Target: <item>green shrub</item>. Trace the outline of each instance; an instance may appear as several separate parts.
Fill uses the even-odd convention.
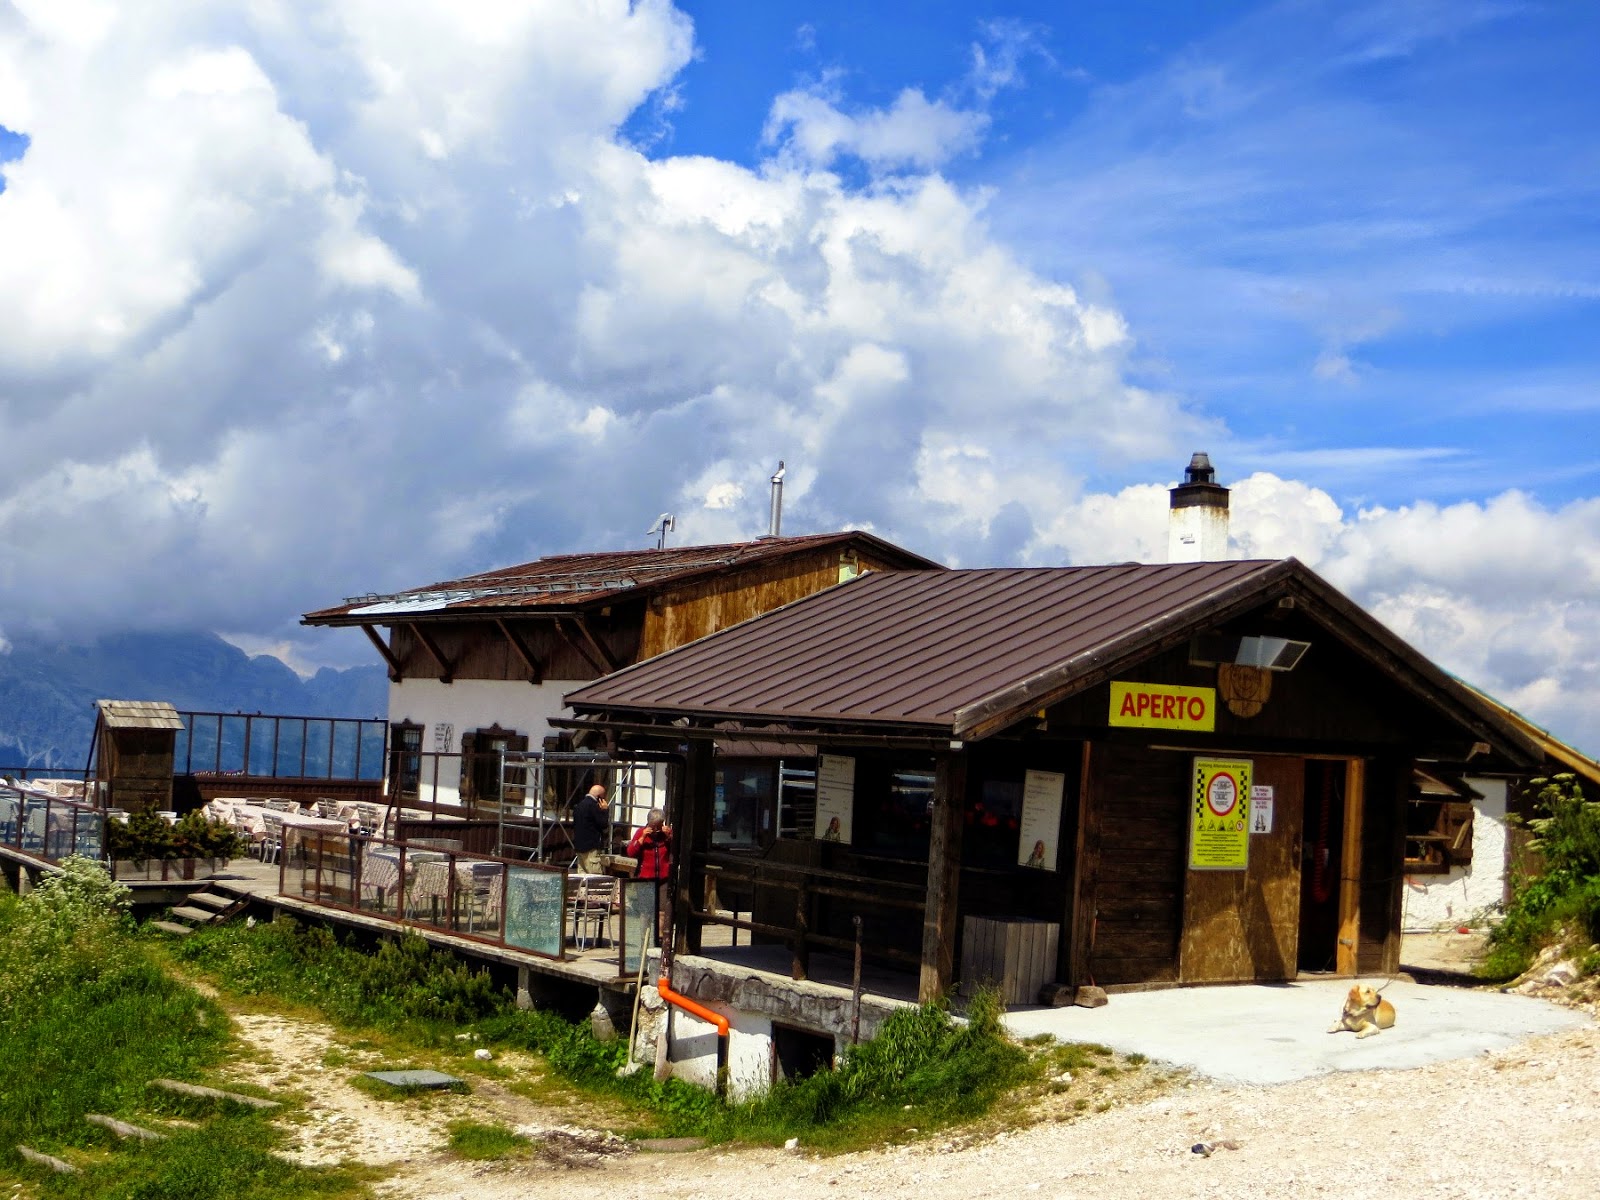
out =
[[[1566,773],[1532,780],[1528,785],[1536,814],[1526,822],[1533,834],[1530,845],[1544,865],[1536,876],[1512,879],[1513,895],[1501,919],[1490,931],[1489,949],[1478,972],[1487,979],[1507,979],[1524,972],[1543,947],[1573,936],[1588,942],[1600,941],[1600,802],[1587,800],[1575,776]]]
[[[232,858],[241,856],[247,851],[247,844],[228,823],[208,819],[200,810],[192,811],[172,825],[153,811],[146,809],[131,814],[126,821],[110,820],[107,827],[107,844],[110,858],[138,862],[168,860],[183,858]]]
[[[466,1121],[459,1121],[450,1123],[448,1148],[450,1152],[461,1158],[478,1161],[503,1159],[514,1154],[526,1152],[531,1145],[530,1140],[503,1126]]]

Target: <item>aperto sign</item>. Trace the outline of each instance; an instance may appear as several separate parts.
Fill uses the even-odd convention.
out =
[[[1113,681],[1110,686],[1109,725],[1114,726],[1213,732],[1215,725],[1215,688],[1209,688]]]

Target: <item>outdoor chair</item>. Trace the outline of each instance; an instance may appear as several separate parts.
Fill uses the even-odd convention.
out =
[[[610,927],[617,890],[617,880],[608,877],[594,876],[580,876],[574,892],[572,910],[574,937],[579,949],[584,949],[604,935],[607,941],[611,941]]]
[[[15,798],[8,796],[0,796],[0,842],[13,843],[17,840],[19,808],[18,802]]]
[[[261,843],[260,856],[262,863],[277,862],[283,848],[284,824],[281,816],[266,814],[264,818],[265,835]]]
[[[43,852],[47,828],[47,814],[43,805],[27,810],[23,825],[21,848],[26,851]]]
[[[319,798],[315,803],[316,812],[318,816],[327,819],[338,819],[339,815],[337,802],[327,798]]]
[[[374,836],[379,832],[382,819],[376,806],[369,804],[357,804],[357,810],[358,832],[366,836]]]

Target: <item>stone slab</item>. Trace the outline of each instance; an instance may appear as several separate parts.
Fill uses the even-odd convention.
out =
[[[445,1088],[463,1084],[463,1080],[438,1071],[422,1069],[416,1070],[384,1071],[367,1072],[365,1076],[396,1087],[435,1088]]]

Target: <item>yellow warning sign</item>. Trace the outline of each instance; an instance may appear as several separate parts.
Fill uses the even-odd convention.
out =
[[[1245,870],[1248,865],[1249,827],[1252,761],[1248,760],[1217,760],[1196,758],[1194,762],[1190,830],[1189,868],[1197,870]]]

